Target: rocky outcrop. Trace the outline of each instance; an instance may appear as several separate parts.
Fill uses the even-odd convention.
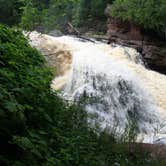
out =
[[[166,41],[158,37],[157,36],[155,32],[148,32],[146,31],[141,27],[131,22],[123,21],[119,19],[111,17],[109,13],[110,9],[110,7],[108,7],[105,12],[108,17],[108,22],[107,26],[108,30],[107,32],[109,37],[109,43],[115,43],[130,47],[132,47],[136,49],[142,54],[145,61],[150,69],[166,74]]]
[[[166,145],[162,144],[156,144],[140,143],[129,143],[127,144],[129,149],[130,155],[131,157],[135,158],[139,150],[141,156],[144,157],[148,154],[149,156],[150,157],[155,160],[156,159],[164,161],[166,161]]]

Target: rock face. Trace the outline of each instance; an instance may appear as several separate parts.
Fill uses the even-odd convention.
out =
[[[107,31],[109,38],[109,43],[115,43],[130,47],[132,47],[136,49],[142,54],[145,61],[150,69],[157,71],[161,73],[166,74],[166,41],[163,40],[158,37],[157,36],[154,32],[145,32],[140,26],[136,25],[131,22],[123,21],[116,18],[111,17],[109,14],[110,8],[107,8],[105,12],[108,17],[108,22],[107,27],[108,31]]]

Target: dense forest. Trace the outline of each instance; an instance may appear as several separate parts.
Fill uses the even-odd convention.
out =
[[[69,21],[76,27],[92,27],[93,22],[97,22],[106,25],[106,17],[104,13],[107,4],[111,4],[112,9],[110,14],[123,20],[133,21],[137,24],[141,25],[146,29],[153,29],[160,33],[165,33],[166,29],[166,0],[132,0],[39,0],[0,0],[0,93],[0,165],[5,166],[99,166],[145,166],[149,165],[154,166],[165,166],[164,162],[151,159],[148,153],[144,152],[137,148],[132,154],[129,147],[125,142],[134,141],[132,130],[127,130],[124,138],[120,140],[116,140],[113,133],[109,134],[105,131],[99,134],[95,130],[90,128],[87,122],[87,115],[81,104],[73,103],[66,101],[60,98],[57,92],[50,89],[51,80],[53,79],[53,72],[48,66],[43,56],[35,49],[30,46],[27,39],[22,33],[23,30],[32,31],[36,29],[44,33],[59,28],[62,32]]]
[[[104,11],[107,5],[111,3],[111,8],[110,15],[114,17],[119,18],[123,20],[131,21],[147,29],[151,29],[163,34],[166,34],[166,17],[165,19],[166,11],[166,0],[148,0],[150,1],[142,0],[107,0],[39,0],[0,0],[0,7],[1,13],[0,18],[0,22],[6,24],[10,26],[14,25],[18,25],[22,28],[28,30],[40,29],[44,32],[58,27],[63,30],[67,22],[71,22],[75,27],[84,26],[93,26],[92,22],[96,21],[100,24],[106,24],[106,17]]]
[[[35,0],[9,0],[5,1],[1,0],[0,3],[1,14],[0,19],[1,22],[8,25],[18,25],[23,28],[29,30],[33,30],[40,27],[44,28],[45,32],[56,27],[64,27],[67,22],[72,22],[75,26],[79,26],[86,23],[90,22],[95,19],[100,19],[101,22],[106,20],[106,18],[104,14],[104,10],[106,7],[107,3],[109,3],[112,1],[108,0],[103,0],[105,1],[99,0],[98,1],[92,0],[89,1],[85,0],[41,0],[43,1]]]

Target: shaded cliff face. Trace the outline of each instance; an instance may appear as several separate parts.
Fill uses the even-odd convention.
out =
[[[145,32],[140,26],[136,25],[131,22],[125,22],[118,19],[112,18],[109,14],[110,9],[108,7],[105,12],[108,17],[108,22],[107,27],[108,31],[107,31],[109,38],[109,42],[111,43],[115,43],[130,47],[132,47],[136,49],[142,54],[145,61],[150,69],[157,71],[161,73],[166,74],[166,41],[163,40],[156,36],[155,32]]]

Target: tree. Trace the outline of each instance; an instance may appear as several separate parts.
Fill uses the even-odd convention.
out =
[[[75,16],[75,9],[77,5],[79,2],[79,0],[51,0],[50,3],[48,11],[48,13],[47,17],[51,18],[52,20],[52,24],[50,26],[52,27],[58,25],[56,26],[62,27],[64,28],[67,22],[71,22],[73,19],[74,14]]]
[[[0,23],[7,24],[5,25],[10,25],[10,26],[18,24],[20,21],[22,12],[23,12],[22,8],[25,4],[25,0],[0,0]]]
[[[106,22],[106,17],[104,13],[104,11],[108,3],[112,3],[113,0],[79,0],[79,3],[77,3],[77,7],[75,11],[76,11],[74,15],[74,22],[78,23],[76,24],[80,26],[83,25],[84,27],[86,23],[87,26],[89,26],[91,22],[93,24],[92,22],[96,21],[101,22]]]
[[[132,21],[142,26],[146,29],[153,29],[158,31],[162,31],[165,30],[166,24],[166,1],[164,0],[141,0],[115,0],[111,8],[111,14],[114,18],[115,17],[119,18],[123,20]]]
[[[24,6],[24,10],[22,18],[21,25],[24,29],[31,30],[32,30],[38,27],[44,27],[45,32],[55,28],[60,28],[64,30],[66,25],[66,23],[71,22],[76,26],[80,26],[82,24],[89,26],[90,22],[93,20],[101,21],[106,22],[106,18],[104,14],[104,11],[106,7],[107,3],[111,3],[113,1],[111,0],[59,0],[41,0],[43,1],[35,0],[29,0],[25,8]]]
[[[28,4],[28,5],[24,7],[24,9],[21,20],[20,26],[25,30],[32,31],[34,30],[43,24],[43,21],[45,16],[45,12],[46,11],[42,10],[41,11],[36,8],[31,5],[33,4]]]

